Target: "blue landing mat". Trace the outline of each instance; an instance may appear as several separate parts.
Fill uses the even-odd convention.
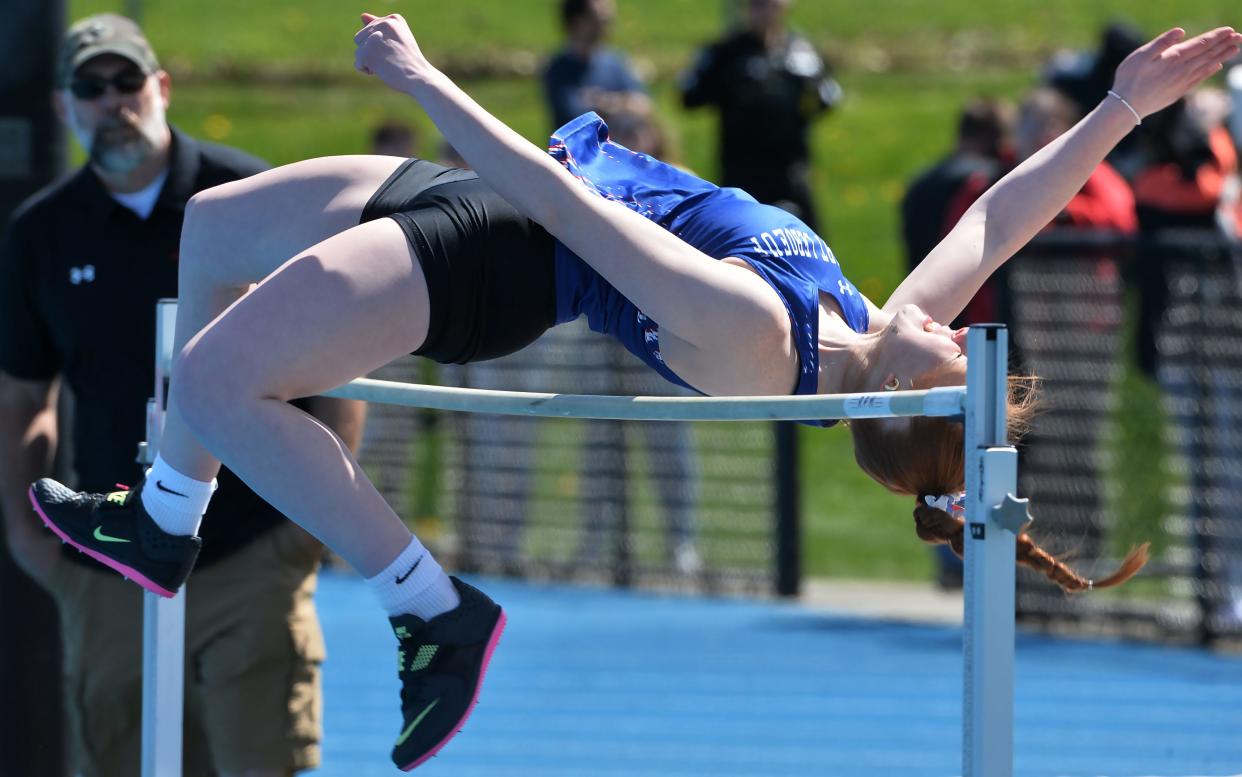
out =
[[[474,581],[505,607],[510,618],[476,709],[463,731],[434,759],[414,773],[424,777],[886,777],[960,775],[962,634],[958,628],[900,624],[811,611],[780,603],[703,599],[482,579]],[[1242,775],[1242,657],[1140,644],[1069,640],[1019,634],[1017,649],[1015,775],[1032,776]],[[394,643],[383,615],[358,578],[325,573],[317,598],[330,652],[325,671],[325,735],[322,777],[364,777],[400,774],[387,759],[399,725]]]

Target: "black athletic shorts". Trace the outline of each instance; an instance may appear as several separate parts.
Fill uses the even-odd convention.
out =
[[[362,212],[361,223],[388,216],[402,227],[425,274],[430,300],[430,321],[427,339],[415,354],[443,363],[464,363],[495,358],[512,353],[531,343],[555,323],[556,310],[553,239],[542,227],[525,217],[470,171],[444,167],[424,160],[412,159],[402,164],[377,190]]]

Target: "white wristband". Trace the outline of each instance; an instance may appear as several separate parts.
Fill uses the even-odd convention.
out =
[[[1120,101],[1134,116],[1137,126],[1141,126],[1141,116],[1125,98],[1111,89],[1108,89],[1107,95]]]

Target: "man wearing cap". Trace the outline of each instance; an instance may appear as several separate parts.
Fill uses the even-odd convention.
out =
[[[83,168],[31,197],[15,212],[0,241],[0,494],[10,550],[23,569],[50,591],[60,607],[68,736],[78,772],[89,777],[132,777],[140,772],[142,591],[79,553],[67,552],[41,526],[25,497],[25,483],[49,473],[57,441],[57,391],[64,384],[75,398],[72,426],[73,468],[80,487],[102,492],[140,478],[134,455],[145,434],[145,408],[153,383],[155,300],[176,295],[178,246],[185,207],[193,193],[265,170],[263,162],[231,148],[196,141],[167,125],[170,82],[139,27],[126,18],[105,13],[79,21],[65,35],[53,99],[58,112],[89,156]],[[201,535],[202,549],[193,584],[187,587],[185,775],[286,775],[318,765],[321,730],[320,666],[325,651],[312,598],[321,546],[224,470]],[[361,434],[362,404],[314,397],[306,406],[356,449]]]

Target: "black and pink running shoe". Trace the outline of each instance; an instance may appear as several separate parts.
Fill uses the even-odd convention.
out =
[[[398,641],[398,669],[402,685],[401,696],[402,728],[390,755],[398,768],[408,772],[431,758],[459,732],[476,703],[483,678],[506,622],[502,609],[485,594],[455,578],[451,579],[461,598],[459,607],[425,621],[411,614],[389,618]]]
[[[165,597],[173,597],[189,575],[202,546],[199,537],[175,535],[163,531],[147,513],[138,497],[142,485],[132,490],[125,489],[105,494],[78,493],[52,479],[44,478],[32,484],[28,493],[35,510],[45,524],[65,542],[150,591]]]

